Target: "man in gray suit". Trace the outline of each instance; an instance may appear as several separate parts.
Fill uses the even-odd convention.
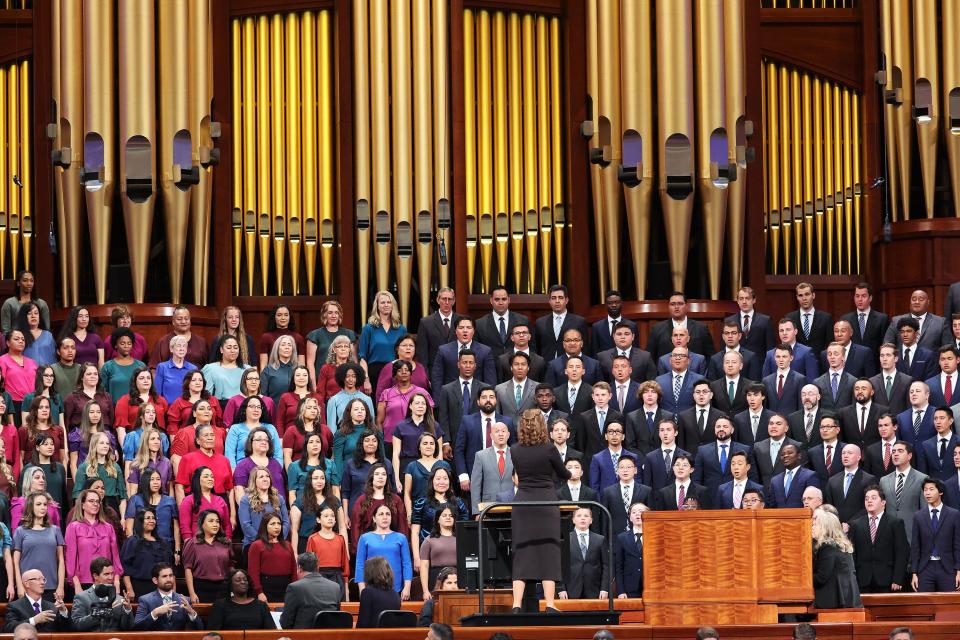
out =
[[[887,498],[886,512],[900,518],[905,524],[908,541],[911,539],[912,523],[915,513],[926,504],[922,491],[922,484],[927,475],[911,467],[911,463],[914,453],[914,448],[908,442],[898,441],[892,448],[892,459],[895,470],[880,479],[880,486]]]
[[[528,377],[530,358],[527,354],[520,352],[510,355],[512,376],[509,380],[499,384],[495,387],[497,402],[502,414],[509,416],[515,422],[520,414],[527,409],[531,409],[536,406],[535,391],[539,381],[532,380]]]
[[[416,359],[430,371],[439,347],[456,339],[455,330],[457,321],[461,316],[452,310],[455,303],[455,293],[453,289],[448,287],[443,287],[438,292],[436,300],[438,307],[436,312],[422,318],[418,323],[417,336]]]
[[[897,325],[900,319],[906,317],[911,317],[917,320],[919,324],[919,336],[916,343],[920,346],[935,351],[943,344],[945,324],[944,317],[929,312],[929,296],[924,290],[916,290],[911,293],[910,304],[910,312],[893,317],[885,335],[884,342],[893,343],[899,347],[901,343]]]
[[[472,512],[476,514],[480,511],[480,504],[495,501],[498,495],[507,491],[512,491],[513,464],[507,444],[510,436],[509,428],[505,423],[497,422],[493,425],[492,436],[492,446],[482,449],[476,453],[470,480],[470,489]]]
[[[802,444],[786,436],[788,425],[787,419],[783,414],[775,413],[769,417],[767,425],[769,437],[756,442],[753,451],[754,460],[757,466],[757,472],[761,483],[765,488],[774,476],[784,471],[784,467],[779,454],[781,448],[787,444],[794,445],[798,451],[802,451]]]
[[[318,561],[316,554],[308,552],[298,555],[297,562],[300,576],[298,580],[288,585],[285,593],[283,610],[280,619],[280,625],[283,629],[298,628],[302,629],[313,628],[316,614],[321,611],[340,610],[341,590],[339,585],[317,573]]]

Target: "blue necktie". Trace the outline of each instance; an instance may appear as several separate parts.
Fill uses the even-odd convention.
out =
[[[506,344],[506,338],[507,336],[505,323],[503,317],[499,317],[499,330],[501,341]]]
[[[653,416],[654,416],[653,412],[646,412],[647,425],[650,432],[652,435],[654,432],[654,423]]]
[[[847,473],[845,480],[843,493],[845,498],[846,497],[854,475],[853,473]]]
[[[727,459],[727,445],[720,445],[720,460],[721,472],[723,475],[726,471]]]
[[[785,497],[788,497],[793,477],[793,470],[786,470],[785,478],[785,482],[784,489]]]
[[[833,399],[835,400],[837,399],[839,383],[839,373],[834,372],[832,375],[832,386],[831,384]]]
[[[470,385],[468,381],[463,381],[463,410],[465,414],[469,412],[471,398],[470,397]]]

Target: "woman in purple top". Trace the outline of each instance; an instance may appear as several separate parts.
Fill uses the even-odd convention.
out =
[[[116,437],[112,431],[106,428],[103,420],[102,411],[99,404],[90,400],[84,408],[80,426],[69,431],[67,438],[71,475],[75,475],[78,466],[85,461],[89,452],[89,445],[93,432],[105,433],[115,453],[118,449]]]
[[[274,453],[274,445],[271,434],[263,427],[254,428],[248,435],[245,446],[246,457],[239,461],[235,467],[233,476],[236,501],[238,503],[243,496],[251,474],[256,467],[264,467],[268,469],[272,477],[273,485],[281,494],[285,495],[284,471],[281,463],[276,460]]]
[[[162,491],[168,495],[173,495],[173,470],[171,462],[164,454],[162,448],[162,434],[158,429],[148,428],[143,433],[133,459],[127,463],[129,471],[127,475],[128,495],[137,494],[141,474],[148,469],[153,469],[159,474],[162,484]]]
[[[224,425],[229,426],[233,424],[237,410],[247,397],[258,396],[264,404],[264,420],[275,425],[275,405],[271,397],[260,394],[260,372],[255,368],[249,368],[242,373],[240,384],[240,394],[232,397],[223,409],[223,417]]]
[[[132,313],[129,308],[124,305],[117,305],[111,312],[111,321],[114,328],[123,328],[132,329]],[[142,362],[147,362],[149,357],[149,348],[144,336],[138,333],[134,332],[134,343],[133,348],[130,353],[131,357]],[[104,356],[106,362],[114,357],[111,338],[109,335],[104,343]]]
[[[89,587],[92,582],[90,563],[95,557],[105,557],[112,560],[115,574],[114,586],[120,594],[120,578],[123,574],[115,530],[103,515],[102,503],[99,494],[92,490],[84,490],[79,497],[80,509],[75,509],[73,521],[68,524],[65,536],[65,552],[66,576],[77,594]]]
[[[439,390],[432,390],[430,385],[429,372],[426,366],[415,360],[416,348],[416,337],[411,334],[404,334],[396,343],[395,348],[396,360],[405,360],[412,363],[411,383],[415,385],[439,393]],[[378,376],[376,389],[381,390],[385,389],[393,384],[392,375],[392,367],[385,365]]]
[[[89,363],[81,365],[74,390],[64,398],[64,417],[65,425],[68,430],[78,427],[82,419],[84,407],[91,401],[96,402],[101,408],[103,423],[108,427],[112,428],[114,421],[114,405],[113,400],[109,393],[102,389],[99,371],[95,364]]]
[[[76,347],[75,361],[79,363],[94,363],[98,368],[103,365],[105,357],[103,342],[96,331],[88,309],[82,305],[73,308],[64,324],[59,338],[70,337],[74,339]]]
[[[434,418],[429,396],[424,393],[415,393],[410,396],[405,418],[394,427],[393,435],[394,439],[392,455],[393,468],[398,475],[397,486],[403,486],[400,479],[411,462],[421,457],[421,453],[419,449],[419,438],[425,432],[429,433],[434,436],[436,447],[435,455],[439,458],[443,447],[442,431]]]
[[[409,401],[414,394],[421,394],[426,398],[431,408],[434,403],[428,392],[423,388],[412,384],[411,379],[413,368],[411,362],[404,360],[395,360],[392,365],[394,385],[379,392],[377,411],[377,425],[383,433],[385,442],[389,447],[392,443],[394,426],[406,418]]]

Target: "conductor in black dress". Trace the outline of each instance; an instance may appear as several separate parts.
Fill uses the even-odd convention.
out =
[[[556,582],[562,579],[560,556],[561,520],[559,508],[555,507],[516,508],[512,511],[513,555],[513,613],[520,613],[526,580],[541,580],[547,611],[555,611]],[[547,427],[539,408],[524,411],[519,421],[518,444],[511,446],[511,455],[518,480],[518,488],[514,502],[556,500],[556,486],[559,481],[566,481],[570,476],[555,446],[549,441]]]

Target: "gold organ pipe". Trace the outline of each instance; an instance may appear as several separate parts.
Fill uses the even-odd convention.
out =
[[[950,2],[941,4],[943,37],[942,57],[943,67],[943,87],[942,91],[944,108],[946,145],[955,216],[960,218],[960,5]]]
[[[884,113],[884,128],[885,150],[887,165],[889,202],[892,220],[897,222],[901,205],[900,194],[900,185],[901,173],[899,163],[899,154],[897,148],[897,108],[895,103],[885,95],[894,90],[893,79],[894,74],[891,64],[895,58],[893,54],[892,13],[892,0],[880,0],[881,44],[882,65],[883,71],[881,78],[884,95],[883,105]]]
[[[940,117],[939,100],[940,94],[939,79],[937,24],[937,0],[913,0],[914,28],[917,34],[923,36],[914,38],[914,118],[917,134],[919,158],[926,216],[931,219],[934,214],[934,200]],[[844,101],[846,106],[846,95]]]
[[[860,104],[858,94],[853,93],[851,109],[852,113],[852,129],[854,138],[852,146],[853,213],[854,234],[855,268],[852,273],[861,273],[861,247],[863,243],[861,232],[862,198],[862,191],[860,167],[860,151],[862,139],[860,125]]]
[[[20,177],[23,184],[21,198],[21,236],[23,244],[23,260],[25,269],[29,269],[31,264],[31,245],[33,234],[32,190],[31,152],[32,138],[30,127],[31,122],[30,117],[31,111],[30,98],[32,86],[30,79],[30,60],[21,60],[20,65],[20,136],[21,140],[20,153]],[[16,264],[14,263],[14,274],[16,274]]]
[[[562,145],[563,135],[561,84],[560,62],[561,56],[561,42],[559,18],[552,17],[549,24],[550,36],[550,94],[551,116],[551,150],[550,154],[552,170],[552,215],[555,235],[553,244],[557,267],[557,281],[563,281],[564,247],[564,231],[567,226],[566,209],[563,198],[563,177],[565,156]]]
[[[390,270],[390,254],[392,241],[391,204],[391,158],[390,151],[389,76],[390,72],[389,57],[390,48],[387,0],[370,0],[370,65],[372,117],[372,129],[371,150],[377,150],[373,160],[373,196],[375,256],[378,290],[385,290],[388,286]]]
[[[792,140],[791,145],[791,162],[793,207],[794,253],[794,273],[802,273],[801,268],[804,224],[803,203],[803,185],[802,162],[803,132],[801,128],[801,95],[800,74],[795,68],[790,71],[790,88],[791,92],[790,111]]]
[[[616,0],[598,0],[598,65],[599,77],[598,126],[599,146],[602,152],[600,187],[602,191],[605,228],[607,268],[609,285],[613,289],[619,289],[619,271],[621,237],[621,190],[618,180],[618,169],[622,160],[621,116],[620,13],[620,2]]]
[[[773,62],[766,62],[766,105],[765,109],[767,152],[765,158],[768,163],[766,173],[768,184],[768,230],[771,249],[771,270],[773,275],[777,275],[779,271],[779,251],[781,230],[780,219],[780,196],[779,181],[780,177],[779,168],[780,156],[779,152],[778,93],[777,67]]]
[[[813,153],[815,142],[813,126],[812,85],[810,73],[803,73],[801,81],[801,101],[802,123],[805,140],[802,145],[803,167],[803,215],[804,239],[807,273],[814,274],[813,257],[813,229],[814,225],[813,184]]]
[[[833,191],[834,195],[837,258],[837,265],[838,273],[843,273],[845,263],[842,249],[843,243],[844,198],[843,191],[843,155],[842,151],[843,143],[843,123],[841,90],[839,84],[833,83],[833,121],[834,177]]]
[[[686,275],[686,262],[689,244],[689,232],[694,202],[694,134],[693,111],[692,10],[688,2],[657,2],[656,6],[658,93],[659,130],[658,163],[660,170],[659,190],[665,223],[673,287],[677,290],[682,290]]]
[[[65,225],[60,229],[61,249],[66,256],[67,270],[63,273],[69,295],[65,298],[71,306],[77,304],[79,299],[80,243],[83,215],[82,187],[80,183],[83,155],[83,79],[82,0],[60,0],[60,98],[59,127],[61,139],[61,162],[64,168],[61,177]],[[0,200],[3,212],[7,211],[5,193]],[[4,167],[0,175],[7,175]]]
[[[792,205],[793,201],[791,191],[792,184],[791,161],[791,146],[790,95],[789,72],[785,66],[778,65],[779,88],[780,94],[779,106],[780,156],[779,160],[781,197],[780,203],[781,221],[781,228],[784,241],[783,245],[785,265],[784,270],[785,275],[791,273],[792,261],[792,222],[793,214]]]
[[[855,133],[851,128],[852,113],[851,115],[851,90],[845,87],[842,92],[843,132],[843,186],[844,208],[844,235],[846,242],[845,262],[848,273],[855,273],[853,266],[853,182],[852,159],[852,149],[855,144],[854,139]]]
[[[541,15],[536,20],[537,108],[539,205],[540,217],[541,269],[542,290],[546,291],[549,287],[551,246],[553,225],[552,214],[552,188],[551,181],[552,175],[550,106],[548,101],[550,96],[548,50],[549,44],[547,18]]]
[[[524,172],[524,202],[527,224],[528,290],[532,291],[536,288],[537,242],[540,231],[538,207],[537,158],[537,142],[535,52],[535,23],[533,15],[525,14],[522,18],[522,31],[523,89],[522,97],[524,141],[523,146]],[[541,256],[541,264],[549,261],[549,256]]]
[[[493,75],[494,143],[494,203],[496,248],[499,283],[506,282],[510,241],[509,194],[507,140],[507,101],[506,16],[501,10],[493,14]]]
[[[834,272],[833,268],[834,224],[835,207],[833,185],[833,172],[834,168],[832,148],[835,133],[833,121],[833,94],[830,82],[824,82],[822,86],[823,90],[823,147],[824,171],[825,217],[827,265],[825,272],[831,276]]]
[[[477,145],[478,153],[479,237],[481,264],[481,287],[484,292],[489,290],[492,264],[494,237],[492,124],[491,111],[491,36],[490,13],[482,9],[477,16]]]
[[[332,12],[325,10],[317,14],[317,128],[319,136],[318,159],[317,166],[319,174],[319,199],[318,206],[320,225],[319,231],[311,227],[309,219],[305,225],[304,249],[308,279],[308,294],[313,295],[316,270],[316,245],[319,241],[323,273],[324,295],[330,295],[333,289],[334,256],[336,237],[336,214],[334,181],[335,171],[334,155],[335,151],[334,123],[336,106],[333,91],[333,40]],[[369,250],[367,241],[356,245],[365,249],[365,264]],[[362,126],[366,127],[368,122],[363,122]]]
[[[120,169],[121,181],[120,186],[135,303],[144,302],[155,197],[155,156],[154,133],[156,124],[154,70],[154,3],[150,0],[132,0],[118,4],[119,38],[118,47],[123,53],[119,60],[119,90],[129,99],[120,101]]]
[[[51,4],[51,54],[52,98],[54,105],[54,127],[56,134],[53,146],[58,158],[62,152],[63,142],[59,119],[62,102],[61,97],[60,56],[60,0],[54,0]],[[65,239],[62,235],[65,227],[63,192],[63,168],[59,163],[55,163],[53,172],[54,176],[53,186],[55,195],[55,211],[57,227],[61,234],[58,240],[58,258],[60,271],[61,295],[65,306],[69,305],[68,284]],[[0,212],[5,212],[5,206],[0,203]]]
[[[301,115],[304,110],[301,94],[306,70],[301,65],[301,25],[310,15],[311,21],[309,32],[313,33],[312,15],[309,11],[299,15],[292,13],[287,15],[285,20],[286,68],[287,80],[285,88],[287,174],[286,178],[287,198],[284,214],[287,229],[286,244],[290,259],[291,286],[293,295],[299,292],[299,263],[302,239],[302,220],[304,188],[303,180],[304,168],[303,163],[304,153],[300,148],[302,140],[301,129]],[[284,260],[283,251],[277,252],[279,258],[278,283],[278,293],[283,291],[281,285],[284,275],[283,264]],[[275,245],[277,235],[275,226]]]
[[[19,151],[20,137],[20,123],[21,119],[19,97],[20,83],[18,66],[15,62],[8,65],[7,108],[7,125],[8,144],[7,148],[9,176],[20,175],[20,155]],[[7,230],[9,234],[9,249],[14,277],[17,272],[19,230],[21,212],[20,203],[20,188],[8,184]],[[4,176],[6,180],[12,182],[11,178]]]
[[[451,206],[449,192],[449,127],[447,69],[448,48],[447,43],[447,2],[435,1],[432,5],[432,63],[434,144],[433,148],[435,209],[434,214],[436,232],[447,251],[451,250]],[[439,264],[440,287],[450,286],[449,264]]]
[[[0,179],[0,278],[4,278],[8,238],[8,204],[8,184],[13,188],[12,180],[7,180],[6,176],[11,175],[12,171],[8,171],[7,166],[8,159],[5,150],[8,143],[7,138],[7,103],[6,99],[7,89],[7,67],[0,65],[0,176],[4,176],[4,179]]]
[[[823,179],[824,166],[822,146],[824,142],[822,84],[820,78],[814,75],[812,100],[813,116],[813,173],[814,185],[813,189],[817,255],[817,274],[823,274],[825,267],[823,237],[823,231],[825,208],[825,199]],[[809,270],[813,273],[812,264]]]
[[[246,199],[249,204],[245,205],[246,215],[250,220],[247,236],[248,268],[249,280],[248,289],[253,296],[254,254],[259,243],[262,295],[268,295],[269,264],[272,229],[272,197],[282,197],[282,183],[274,182],[271,123],[273,115],[272,106],[272,83],[282,83],[282,78],[271,77],[271,18],[265,15],[254,18],[247,18],[244,23],[244,33],[249,42],[249,52],[244,48],[247,61],[244,66],[244,92],[247,96],[244,108],[246,123],[244,127],[244,174]],[[285,158],[278,158],[282,164]],[[282,92],[282,84],[277,90]],[[246,26],[248,20],[251,27]]]
[[[508,128],[510,149],[512,153],[508,154],[510,189],[509,193],[511,224],[511,251],[513,258],[512,268],[515,290],[520,291],[522,279],[524,240],[526,230],[523,195],[523,176],[522,95],[520,28],[520,14],[510,11],[508,18],[508,91],[509,123]],[[531,280],[527,285],[533,285]]]
[[[398,299],[402,322],[406,325],[409,313],[412,278],[414,245],[413,230],[412,158],[413,152],[411,136],[412,115],[411,76],[411,23],[409,2],[390,2],[391,83],[393,178],[394,245]]]
[[[359,306],[362,311],[367,303],[370,271],[370,240],[373,221],[371,205],[370,104],[369,21],[368,2],[358,2],[352,6],[353,28],[353,98],[353,115],[355,124],[353,128],[354,178],[355,199],[353,204],[355,224],[355,238],[359,291]],[[324,280],[330,278],[329,271],[325,267]],[[345,265],[347,269],[353,265]]]
[[[599,152],[600,144],[598,118],[598,106],[600,86],[598,27],[598,0],[586,0],[586,37],[587,98],[589,105],[590,122],[586,123],[589,127],[588,145],[589,153]],[[605,235],[606,228],[603,191],[601,177],[601,168],[599,163],[591,161],[590,167],[591,189],[594,218],[593,223],[596,257],[596,266],[601,292],[608,290],[607,282],[606,255],[607,241]],[[531,263],[533,258],[531,253]],[[531,267],[531,271],[536,267]]]
[[[299,264],[299,259],[293,256],[297,248],[301,248],[304,254],[306,267],[305,271],[308,294],[313,295],[316,265],[316,227],[318,200],[318,167],[317,148],[320,141],[317,130],[318,113],[322,106],[317,103],[317,66],[319,59],[317,21],[313,12],[305,11],[300,18],[301,93],[300,130],[302,134],[300,142],[302,162],[302,198],[300,226],[301,235],[298,243],[292,236],[290,240],[291,268]],[[294,285],[294,294],[302,288]],[[300,280],[295,274],[292,279],[296,283]],[[319,12],[322,20],[324,12]]]
[[[245,211],[242,200],[243,181],[242,142],[242,56],[241,38],[242,28],[240,19],[232,19],[231,24],[231,95],[232,117],[232,147],[234,151],[234,159],[232,169],[232,215],[234,295],[239,297],[243,258],[243,246],[245,238],[256,234],[245,233]],[[247,251],[248,287],[252,287],[253,250],[252,237]],[[252,291],[248,291],[248,295],[252,295]]]
[[[413,25],[413,39],[412,52],[413,56],[414,144],[414,211],[416,215],[417,264],[421,309],[425,316],[429,309],[434,237],[434,202],[433,189],[434,179],[432,167],[433,134],[431,106],[431,52],[430,48],[431,28],[430,0],[415,0],[412,7]]]
[[[473,10],[465,10],[463,15],[464,27],[463,31],[464,73],[464,158],[465,188],[466,198],[465,205],[466,257],[468,288],[470,292],[474,292],[475,269],[477,246],[477,155],[476,105],[475,22]]]
[[[724,46],[726,127],[728,136],[728,147],[731,164],[735,165],[736,177],[728,186],[727,233],[727,251],[731,288],[734,296],[743,283],[744,226],[745,222],[746,184],[745,85],[744,38],[744,8],[742,0],[725,0],[723,9],[724,17]]]
[[[189,4],[189,58],[193,63],[192,73],[188,74],[190,85],[190,100],[189,107],[193,162],[199,173],[199,183],[191,190],[194,303],[198,305],[206,305],[209,270],[211,212],[213,188],[212,178],[213,150],[212,110],[213,90],[212,55],[212,32],[209,1],[194,1]]]
[[[900,184],[901,207],[904,219],[910,219],[911,165],[911,125],[913,101],[914,97],[912,58],[913,57],[910,0],[891,0],[891,35],[892,52],[888,66],[892,75],[891,89],[895,94],[895,112],[894,116]]]
[[[284,82],[287,77],[284,69],[285,59],[285,31],[284,16],[275,13],[270,19],[268,39],[261,39],[262,47],[269,46],[270,84],[269,98],[271,131],[270,143],[271,171],[271,199],[267,208],[258,211],[258,224],[261,277],[264,293],[269,288],[271,244],[273,248],[274,273],[279,275],[276,285],[276,294],[283,295],[282,267],[277,270],[276,264],[283,261],[284,244],[285,225],[282,214],[287,210],[285,185],[286,177],[286,115],[284,107],[285,89]]]

